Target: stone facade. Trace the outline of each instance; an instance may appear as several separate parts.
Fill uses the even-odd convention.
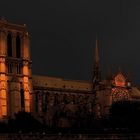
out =
[[[79,125],[79,120],[82,120],[83,126],[89,118],[98,118],[103,117],[109,114],[109,109],[113,102],[116,102],[122,100],[131,100],[140,101],[140,91],[138,88],[131,85],[131,81],[127,77],[127,76],[120,71],[112,77],[112,75],[107,79],[103,80],[101,77],[99,53],[98,42],[96,38],[96,40],[93,75],[91,82],[85,81],[67,80],[59,78],[46,76],[40,76],[32,75],[31,70],[30,45],[30,41],[29,36],[26,25],[19,25],[10,23],[3,19],[1,19],[0,22],[0,118],[1,120],[13,117],[16,112],[22,111],[31,112],[36,118],[45,123],[49,126],[66,127],[77,125]]]
[[[19,111],[24,110],[28,112],[30,112],[31,104],[30,102],[32,90],[31,71],[30,51],[29,40],[29,36],[27,30],[26,25],[18,25],[10,23],[3,19],[1,19],[0,22],[0,117],[1,119],[13,116]]]
[[[94,100],[95,96],[91,90],[91,83],[88,82],[78,81],[67,80],[45,76],[33,76],[33,88],[34,94],[33,92],[34,104],[34,113],[38,118],[42,118],[49,126],[59,126],[64,127],[74,125],[76,120],[80,119],[80,117],[84,117],[86,114],[94,116],[95,111],[94,108],[95,104]]]

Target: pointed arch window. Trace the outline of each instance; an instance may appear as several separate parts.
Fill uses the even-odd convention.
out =
[[[19,58],[21,57],[21,40],[19,35],[17,35],[16,40],[16,57]]]
[[[10,57],[12,57],[12,35],[9,33],[7,36],[7,55]]]

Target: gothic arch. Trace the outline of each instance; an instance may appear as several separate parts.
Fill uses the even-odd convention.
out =
[[[12,37],[11,33],[8,33],[7,38],[7,55],[10,57],[12,57],[12,50],[13,52],[12,47]]]
[[[16,57],[19,58],[21,57],[21,39],[19,35],[17,35],[16,38]]]

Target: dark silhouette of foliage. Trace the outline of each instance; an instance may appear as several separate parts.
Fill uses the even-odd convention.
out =
[[[41,131],[42,128],[43,130],[43,125],[37,120],[29,113],[25,112],[17,112],[19,113],[15,114],[15,119],[10,119],[8,123],[10,129],[12,129],[9,131],[19,131],[26,132]]]
[[[113,104],[110,110],[110,118],[109,118],[111,122],[112,127],[116,127],[123,128],[123,127],[131,129],[138,130],[140,129],[140,102],[132,101],[134,102],[130,101],[119,101],[121,102],[117,102]]]

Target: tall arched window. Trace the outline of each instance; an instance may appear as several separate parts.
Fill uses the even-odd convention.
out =
[[[10,33],[9,33],[7,37],[7,55],[10,57],[12,57],[12,37]]]
[[[21,41],[19,35],[17,35],[16,40],[16,57],[19,58],[21,57]]]

